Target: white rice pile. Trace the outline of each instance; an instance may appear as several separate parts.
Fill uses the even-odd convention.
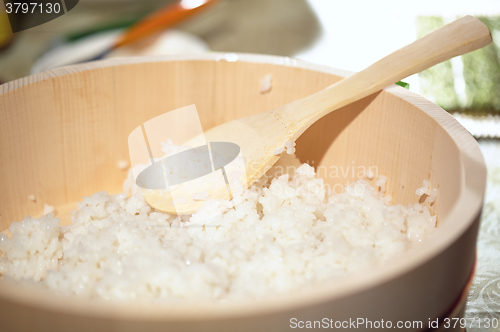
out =
[[[116,195],[100,192],[84,198],[72,216],[72,225],[59,227],[59,220],[50,214],[37,219],[28,216],[21,222],[13,222],[9,229],[13,238],[0,234],[0,247],[4,254],[0,259],[0,272],[4,279],[17,280],[60,293],[84,297],[117,300],[165,300],[169,301],[192,300],[246,299],[276,293],[288,293],[300,290],[301,286],[366,269],[401,253],[433,232],[436,224],[436,218],[430,214],[428,209],[418,204],[406,206],[390,204],[390,199],[364,181],[347,186],[341,195],[329,195],[321,179],[317,178],[311,165],[303,164],[292,175],[286,174],[273,179],[270,184],[257,183],[247,190],[240,189],[233,202],[208,200],[197,214],[179,218],[153,210],[144,199],[141,190],[135,185],[131,171],[124,185],[124,193]],[[206,220],[206,216],[213,210],[221,210],[222,214]],[[386,178],[380,177],[378,186],[385,187]]]
[[[435,188],[431,190],[431,185],[429,181],[425,180],[423,180],[423,182],[422,187],[418,188],[415,192],[416,195],[421,197],[425,195],[429,196],[428,203],[433,203],[436,199],[438,194],[438,190],[439,189]]]

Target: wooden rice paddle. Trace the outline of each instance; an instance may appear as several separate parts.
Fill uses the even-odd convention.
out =
[[[479,49],[491,43],[492,39],[488,28],[477,19],[471,16],[465,16],[394,52],[365,69],[305,98],[286,104],[275,109],[226,123],[211,129],[205,133],[207,142],[224,141],[238,144],[246,161],[246,176],[240,178],[244,186],[248,187],[262,176],[281,156],[273,154],[277,149],[282,148],[287,141],[294,141],[308,128],[319,119],[337,109],[357,101],[405,78],[451,58]],[[157,191],[144,191],[145,198],[150,205],[159,210],[174,214],[190,214],[196,212],[204,202],[191,200],[192,195],[198,192],[208,191],[211,199],[230,199],[226,186],[212,191],[210,186],[181,184],[170,193],[174,195],[162,195]],[[188,199],[187,204],[172,206],[172,197],[184,197]]]

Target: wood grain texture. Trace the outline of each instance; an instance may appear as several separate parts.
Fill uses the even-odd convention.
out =
[[[207,303],[178,305],[81,301],[23,289],[17,285],[0,283],[0,320],[7,331],[187,331],[191,330],[224,331],[288,330],[290,316],[313,320],[330,317],[341,320],[359,316],[374,320],[382,316],[395,320],[422,319],[438,316],[463,289],[472,267],[477,229],[485,185],[485,165],[476,142],[456,120],[436,105],[400,87],[393,86],[329,114],[309,128],[297,141],[298,157],[317,166],[340,167],[355,165],[377,166],[379,173],[389,177],[388,190],[396,202],[406,204],[416,202],[415,190],[426,178],[441,191],[438,200],[431,208],[437,212],[440,228],[426,243],[365,274],[315,285],[299,294],[259,299],[253,302],[217,304]],[[286,58],[254,55],[237,55],[239,61],[229,62],[223,54],[119,59],[61,68],[0,86],[0,178],[3,189],[0,193],[0,230],[28,214],[40,215],[44,203],[55,205],[67,218],[69,208],[83,197],[99,190],[120,191],[125,174],[116,167],[117,159],[128,159],[127,138],[131,131],[146,120],[182,106],[196,104],[204,130],[221,123],[267,110],[317,92],[351,73]],[[260,83],[263,77],[273,75],[273,88],[269,94],[260,95]],[[354,180],[349,172],[345,177],[324,177],[331,186]],[[31,193],[37,196],[36,204],[27,199]]]

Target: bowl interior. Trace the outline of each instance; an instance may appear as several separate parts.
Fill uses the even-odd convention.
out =
[[[193,308],[191,304],[170,306],[136,303],[113,304],[56,297],[51,294],[34,292],[17,285],[0,288],[0,311],[29,327],[32,322],[45,321],[60,324],[102,327],[105,322],[130,329],[128,319],[141,326],[147,320],[151,330],[163,330],[166,323],[178,322],[186,331],[201,327],[196,322],[201,319],[212,322],[215,330],[220,331],[220,318],[226,318],[231,331],[239,317],[248,317],[237,326],[250,326],[264,317],[274,316],[275,322],[288,320],[292,312],[315,313],[324,318],[333,313],[350,317],[361,309],[369,316],[388,311],[401,319],[418,311],[427,319],[441,313],[462,290],[473,263],[478,221],[485,184],[485,166],[476,142],[449,114],[430,102],[400,87],[394,86],[334,112],[315,123],[297,141],[297,157],[316,167],[319,175],[337,192],[368,172],[388,176],[387,191],[396,203],[408,204],[418,202],[415,192],[425,179],[430,181],[432,188],[440,188],[437,201],[429,205],[427,200],[423,201],[438,218],[440,228],[424,245],[416,247],[367,273],[315,285],[300,294],[269,298],[242,304],[222,303],[216,306],[211,303]],[[70,212],[83,197],[105,189],[111,193],[121,192],[126,173],[116,163],[128,159],[128,136],[133,129],[153,117],[195,103],[204,130],[224,122],[270,109],[313,93],[341,79],[347,72],[307,64],[286,58],[254,55],[207,54],[192,56],[117,59],[56,69],[0,86],[0,179],[3,189],[0,193],[0,231],[5,231],[11,222],[20,220],[27,215],[40,216],[44,204],[54,205],[64,224],[70,222]],[[264,94],[260,92],[262,79],[272,74],[272,90]],[[32,319],[16,319],[31,313]],[[373,307],[374,297],[381,306]],[[429,302],[429,294],[433,294],[434,300]],[[35,195],[35,203],[28,198]]]
[[[0,231],[6,229],[12,221],[18,221],[28,214],[39,216],[45,204],[54,205],[64,222],[69,222],[70,211],[83,196],[105,190],[111,193],[120,192],[126,173],[116,166],[119,161],[128,159],[127,137],[134,128],[157,115],[191,104],[196,105],[202,125],[205,130],[227,121],[264,111],[313,93],[341,79],[343,72],[332,70],[327,72],[279,64],[204,60],[142,62],[108,66],[102,65],[92,69],[71,73],[64,69],[59,70],[59,76],[32,83],[1,95],[0,130],[0,178],[4,189],[0,193]],[[336,192],[340,192],[345,184],[355,181],[367,170],[389,177],[387,190],[396,203],[408,204],[418,202],[415,192],[425,178],[439,190],[438,200],[429,207],[442,220],[450,210],[460,195],[461,167],[457,145],[444,129],[420,107],[389,91],[383,91],[332,113],[314,124],[297,142],[297,154],[301,161],[310,163]],[[267,93],[260,93],[261,80],[267,75],[272,75],[272,90]],[[35,203],[27,197],[31,195],[36,197]],[[405,92],[401,89],[393,87],[400,94]]]

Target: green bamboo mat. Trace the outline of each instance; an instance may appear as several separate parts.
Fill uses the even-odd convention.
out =
[[[453,112],[461,112],[473,115],[485,115],[489,114],[500,115],[500,16],[477,17],[487,25],[492,34],[494,42],[488,46],[460,57],[459,61],[447,61],[437,65],[419,74],[421,93],[428,98],[446,110]],[[416,18],[417,36],[421,37],[454,19],[447,20],[438,16],[421,16]]]

